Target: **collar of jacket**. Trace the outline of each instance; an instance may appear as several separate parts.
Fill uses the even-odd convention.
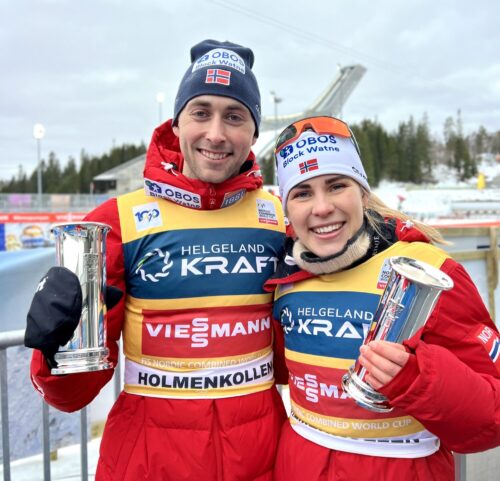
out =
[[[262,174],[252,151],[244,163],[238,175],[218,184],[207,183],[196,179],[190,179],[182,174],[184,159],[180,150],[179,141],[172,129],[172,120],[169,120],[155,129],[147,152],[144,173],[145,190],[148,195],[161,197],[184,206],[204,210],[218,209],[230,206],[242,198],[246,192],[258,189],[263,185]]]
[[[350,267],[361,264],[369,258],[385,250],[397,241],[416,242],[429,242],[429,240],[422,232],[417,229],[411,221],[403,221],[399,219],[389,218],[383,218],[377,214],[373,213],[377,220],[378,227],[381,235],[375,232],[370,228],[371,245],[365,256],[353,263]],[[294,258],[294,248],[297,240],[291,237],[287,237],[285,241],[285,248],[282,256],[279,260],[275,274],[265,283],[264,288],[267,292],[273,292],[277,285],[293,283],[320,275],[301,269]],[[328,261],[328,259],[317,258],[319,262]]]

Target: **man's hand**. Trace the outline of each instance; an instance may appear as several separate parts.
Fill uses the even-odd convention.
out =
[[[390,382],[401,370],[406,364],[410,355],[405,349],[403,345],[385,341],[372,341],[366,345],[361,346],[360,351],[361,353],[359,359],[360,364],[368,371],[364,379],[376,390]]]
[[[27,317],[27,325],[24,342],[25,346],[42,351],[50,367],[54,367],[58,364],[54,360],[55,353],[70,340],[80,320],[82,309],[82,291],[78,277],[71,271],[64,267],[52,267],[41,280],[32,301]],[[115,287],[107,286],[106,291],[106,305],[109,310],[119,302],[123,294],[121,290]]]
[[[49,365],[54,364],[54,355],[60,346],[65,345],[71,338],[79,322],[82,309],[82,291],[78,277],[68,269],[63,267],[52,267],[41,280],[34,295],[27,317],[27,325],[24,342],[25,346],[41,350],[48,361]]]

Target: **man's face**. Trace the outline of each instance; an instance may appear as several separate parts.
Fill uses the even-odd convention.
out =
[[[247,160],[251,147],[256,142],[255,131],[255,125],[249,110],[241,103],[231,98],[211,95],[202,95],[194,98],[188,102],[180,114],[177,126],[172,127],[175,134],[179,139],[181,151],[184,157],[183,174],[192,179],[197,179],[210,183],[220,183],[238,174],[243,163]]]

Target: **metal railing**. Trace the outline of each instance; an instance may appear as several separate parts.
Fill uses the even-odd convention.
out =
[[[109,198],[109,194],[42,194],[39,198],[38,194],[24,194],[18,193],[8,194],[2,193],[0,196],[0,212],[7,212],[11,213],[22,212],[64,212],[77,210],[82,211],[89,211]]]
[[[7,362],[7,351],[8,347],[22,346],[24,339],[24,330],[19,330],[2,333],[0,333],[0,388],[1,396],[0,400],[1,410],[2,440],[3,460],[3,481],[11,481],[10,450],[10,441],[8,407],[8,386],[7,379],[8,375]],[[51,481],[51,470],[50,466],[51,454],[49,428],[49,407],[46,402],[42,398],[42,411],[43,481]],[[88,468],[88,459],[87,408],[80,409],[80,447],[81,481],[88,481],[89,477]],[[455,481],[466,481],[466,459],[465,455],[455,455]],[[115,399],[117,397],[121,389],[119,366],[116,367],[114,378]]]
[[[2,434],[3,477],[3,481],[11,481],[10,440],[9,424],[8,377],[7,349],[10,347],[23,346],[24,340],[24,330],[18,330],[7,332],[0,332],[0,406]],[[50,467],[51,455],[49,424],[49,406],[42,398],[42,441],[43,463],[43,481],[51,481],[51,471]],[[81,481],[88,481],[89,477],[88,468],[88,436],[87,431],[88,423],[86,407],[80,410],[80,447]],[[115,370],[114,379],[114,393],[116,399],[121,391],[121,385],[119,367],[118,365]],[[29,382],[28,378],[25,382]]]

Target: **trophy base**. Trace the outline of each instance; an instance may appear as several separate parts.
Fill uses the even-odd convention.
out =
[[[393,408],[389,406],[387,398],[373,389],[370,385],[363,381],[354,371],[354,367],[351,367],[348,373],[345,374],[342,379],[342,387],[344,391],[355,400],[357,404],[366,409],[375,412],[384,413],[392,411]]]
[[[58,375],[97,371],[110,369],[114,366],[106,359],[110,351],[106,348],[92,348],[90,349],[81,349],[70,351],[64,351],[56,353],[54,357],[58,365],[57,367],[51,369],[51,374]]]

